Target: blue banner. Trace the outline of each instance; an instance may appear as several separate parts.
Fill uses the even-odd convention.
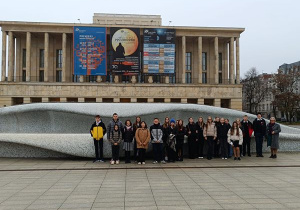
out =
[[[74,75],[106,75],[106,66],[107,68],[106,61],[107,63],[106,54],[107,56],[106,49],[106,28],[102,27],[83,27],[75,26],[74,31],[73,37],[74,37],[73,43],[74,61]]]
[[[173,29],[151,28],[153,29],[144,29],[144,41],[143,72],[147,74],[175,74],[175,30]]]

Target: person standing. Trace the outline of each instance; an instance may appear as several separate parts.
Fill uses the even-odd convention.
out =
[[[225,123],[225,119],[221,117],[219,125],[218,123],[217,126],[217,136],[220,143],[221,153],[222,160],[223,159],[227,159],[228,157],[228,145],[227,136],[229,128],[229,126]]]
[[[228,143],[228,158],[231,158],[233,155],[233,149],[231,145],[231,144]],[[229,128],[230,130],[231,127],[229,119],[225,119],[225,123]]]
[[[170,125],[170,121],[169,117],[165,117],[165,120],[163,126],[162,124],[163,135],[162,139],[163,141],[163,148],[164,160],[167,161],[168,161],[168,153],[167,149],[168,147],[167,143],[168,137],[168,132]]]
[[[244,115],[243,119],[240,124],[241,124],[241,129],[243,133],[243,150],[242,152],[244,157],[246,154],[246,150],[248,155],[250,157],[251,157],[251,153],[250,149],[251,145],[250,146],[251,141],[251,137],[253,132],[253,127],[252,123],[248,120],[248,116],[246,115]]]
[[[195,159],[196,139],[198,138],[197,135],[197,128],[195,123],[194,122],[192,117],[191,116],[188,120],[188,124],[186,126],[186,130],[188,138],[189,155],[190,160],[191,159]]]
[[[155,118],[153,122],[153,125],[150,127],[151,141],[153,149],[153,153],[154,159],[153,164],[156,164],[160,162],[162,163],[166,163],[163,157],[163,142],[162,138],[163,136],[163,129],[159,122],[159,118]]]
[[[143,121],[141,123],[141,127],[136,130],[135,137],[137,143],[138,153],[138,164],[145,164],[145,159],[146,151],[148,147],[151,136],[150,138],[150,132],[147,128],[147,124]]]
[[[198,137],[196,141],[196,153],[199,159],[203,159],[203,153],[204,143],[204,139],[203,132],[205,124],[203,119],[204,118],[200,117],[199,116],[198,121],[196,124],[198,133],[197,132],[198,136]]]
[[[177,132],[176,141],[176,148],[178,159],[178,161],[183,161],[183,149],[184,141],[184,137],[186,133],[186,128],[185,130],[184,124],[182,119],[178,120]]]
[[[101,120],[100,115],[96,115],[95,117],[95,121],[92,125],[90,129],[90,133],[94,140],[95,153],[96,159],[92,162],[104,162],[103,155],[103,137],[106,133],[106,129],[105,125]]]
[[[281,132],[281,128],[280,126],[276,121],[275,117],[271,117],[270,119],[270,123],[267,125],[267,129],[266,133],[268,138],[268,142],[267,143],[271,150],[271,154],[270,158],[277,158],[277,152],[279,148],[279,133]]]
[[[212,118],[210,115],[207,119],[207,123],[205,124],[203,133],[204,137],[208,144],[207,159],[210,160],[212,159],[214,147],[213,148],[215,139],[216,141],[217,134],[217,130],[215,124],[212,120]]]
[[[241,160],[240,155],[240,147],[238,146],[242,145],[243,141],[243,135],[242,131],[239,127],[237,122],[235,121],[234,121],[231,128],[228,132],[227,137],[228,135],[228,143],[233,147],[234,155],[234,160]]]
[[[265,157],[262,155],[263,139],[266,133],[266,123],[264,119],[262,117],[260,112],[259,114],[258,112],[257,117],[253,122],[253,126],[254,134],[256,142],[256,157]]]
[[[177,158],[176,149],[176,140],[177,132],[176,123],[175,119],[171,119],[170,122],[170,126],[168,130],[167,148],[168,156],[168,161],[171,162],[175,162]]]
[[[123,149],[125,152],[125,163],[131,163],[130,156],[130,152],[133,151],[133,144],[134,132],[131,121],[130,120],[126,120],[125,123],[125,125],[122,132],[123,137],[124,141],[123,145]]]
[[[219,136],[217,136],[214,142],[214,157],[217,157],[215,158],[219,157],[220,151],[220,141],[218,137]],[[215,117],[215,118],[214,122],[216,127],[220,124],[220,119],[219,117]]]
[[[136,130],[137,132],[137,129],[141,127],[141,118],[142,117],[138,116],[137,115],[135,123],[133,125],[134,132],[134,136],[135,136]],[[137,160],[138,152],[136,138],[134,137],[134,152],[133,157],[136,162]]]
[[[111,164],[119,164],[119,154],[120,146],[122,139],[122,133],[117,123],[116,125],[115,123],[114,127],[115,128],[111,131],[109,137],[110,135],[109,141],[111,142],[112,148],[112,155]]]
[[[110,135],[114,129],[114,126],[117,124],[121,132],[122,129],[123,131],[123,125],[121,121],[120,121],[117,113],[114,113],[113,116],[113,118],[109,123],[107,127],[107,139],[110,139]]]

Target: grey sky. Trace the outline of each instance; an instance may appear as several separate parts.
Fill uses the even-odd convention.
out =
[[[93,13],[147,14],[158,14],[162,15],[163,25],[168,25],[171,20],[171,25],[221,27],[243,27],[247,29],[241,36],[240,44],[241,48],[241,76],[251,67],[256,67],[261,72],[275,72],[280,64],[294,62],[300,60],[300,1],[294,0],[183,0],[151,0],[147,1],[141,0],[50,0],[11,0],[1,2],[0,13],[0,20],[13,21],[56,22],[65,22],[78,23],[78,18],[80,18],[82,23],[91,23],[92,19]]]

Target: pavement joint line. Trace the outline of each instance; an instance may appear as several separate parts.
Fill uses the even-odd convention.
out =
[[[4,172],[33,171],[84,171],[91,170],[89,171],[112,170],[143,170],[156,169],[154,170],[161,169],[211,169],[216,169],[245,168],[300,168],[300,165],[283,165],[277,166],[267,165],[249,166],[246,165],[242,166],[175,166],[167,167],[163,166],[153,167],[110,167],[94,168],[96,167],[90,168],[44,168],[36,169],[38,168],[18,169],[0,169],[0,172]]]

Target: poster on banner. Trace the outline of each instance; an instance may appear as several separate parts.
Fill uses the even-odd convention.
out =
[[[118,74],[129,75],[136,74],[140,72],[140,52],[139,48],[140,36],[140,28],[110,28],[111,40],[111,48],[112,54],[111,69],[114,73]]]
[[[74,75],[106,75],[106,33],[106,28],[102,27],[83,27],[75,26],[74,29],[73,39],[74,57]]]
[[[148,29],[144,29],[144,45],[143,68],[143,72],[149,74],[174,74],[175,72],[175,29],[150,28]]]

